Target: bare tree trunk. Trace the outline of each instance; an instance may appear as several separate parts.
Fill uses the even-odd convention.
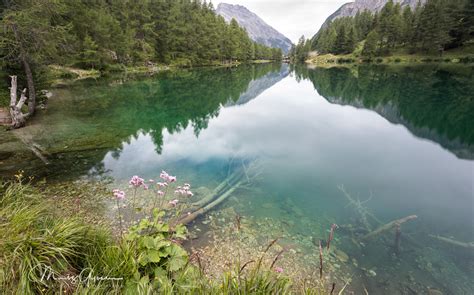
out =
[[[36,106],[36,95],[33,77],[31,69],[29,64],[25,56],[22,53],[22,60],[25,72],[27,78],[27,82],[29,94],[28,111],[28,112],[30,116],[34,114]]]
[[[28,57],[21,43],[20,37],[17,28],[16,24],[12,24],[13,33],[14,31],[16,41],[19,43],[20,51],[20,57],[25,73],[27,80],[27,84],[29,93],[28,110],[29,115],[31,116],[34,114],[36,105],[36,95],[34,83],[33,76],[30,65],[28,59]]]
[[[27,116],[23,114],[21,110],[24,104],[27,99],[26,94],[26,88],[22,91],[21,96],[19,101],[17,103],[17,76],[11,76],[10,101],[10,113],[12,121],[12,128],[16,129],[22,127],[26,124],[26,118]]]
[[[406,217],[396,220],[390,222],[377,228],[377,229],[369,233],[362,237],[362,241],[373,237],[394,227],[399,226],[404,223],[411,220],[415,219],[418,217],[415,215],[411,215]]]

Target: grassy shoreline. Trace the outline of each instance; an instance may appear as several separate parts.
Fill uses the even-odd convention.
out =
[[[331,54],[325,54],[319,55],[314,52],[309,54],[305,62],[310,65],[325,67],[340,64],[382,64],[395,65],[399,64],[406,65],[412,65],[432,63],[447,64],[460,64],[462,65],[474,63],[474,47],[473,45],[446,51],[441,54],[412,54],[406,49],[401,49],[395,50],[392,54],[384,56],[377,56],[367,57],[362,55],[362,47],[360,44],[353,53],[337,55]]]
[[[318,66],[322,66],[342,64],[396,64],[411,65],[431,63],[470,64],[474,63],[474,54],[467,54],[461,55],[457,53],[451,53],[449,52],[442,55],[400,54],[396,54],[388,56],[381,56],[368,58],[355,54],[335,55],[331,54],[317,55],[310,56],[305,62],[310,65]]]
[[[84,216],[91,215],[85,206],[82,215],[62,209],[55,209],[57,191],[53,188],[22,183],[22,177],[20,172],[16,181],[0,184],[0,288],[8,294],[143,294],[230,294],[289,294],[293,292],[312,294],[327,294],[327,282],[321,282],[321,287],[314,289],[296,289],[289,278],[270,268],[264,262],[247,266],[236,263],[218,277],[208,277],[200,264],[200,258],[182,248],[180,240],[186,237],[178,233],[178,228],[165,221],[151,221],[144,219],[138,224],[130,228],[122,238],[113,232],[110,225],[93,222]],[[87,193],[102,195],[104,189],[99,185]],[[60,187],[63,195],[74,194],[72,187]],[[95,277],[116,278],[120,280],[94,280]],[[75,207],[74,202],[66,202],[65,207]],[[255,257],[256,261],[263,261],[263,257]]]
[[[74,81],[89,78],[99,78],[105,75],[116,73],[135,74],[155,74],[164,71],[188,68],[213,67],[219,68],[222,67],[229,67],[238,66],[245,63],[236,61],[225,63],[217,61],[192,67],[188,66],[173,65],[173,64],[168,65],[152,64],[148,66],[143,65],[141,66],[134,66],[116,65],[102,72],[96,69],[83,69],[72,67],[57,65],[52,65],[48,66],[51,78],[50,78],[52,86],[62,85],[70,83]],[[246,63],[250,64],[262,64],[278,62],[274,60],[253,60]]]

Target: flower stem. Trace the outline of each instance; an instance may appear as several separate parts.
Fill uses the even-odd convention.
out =
[[[135,210],[135,203],[136,199],[137,187],[134,187],[134,192],[132,200],[132,209]]]
[[[120,208],[120,204],[118,199],[116,199],[117,207],[118,216],[120,228],[120,233],[122,241],[123,239],[123,230],[121,214]]]

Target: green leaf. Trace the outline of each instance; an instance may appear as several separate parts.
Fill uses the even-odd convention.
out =
[[[170,248],[170,256],[175,257],[185,257],[187,256],[187,252],[180,246],[176,244],[173,243]]]
[[[151,250],[147,251],[147,257],[150,262],[156,263],[160,262],[162,256],[161,256],[159,251],[155,250]]]
[[[164,278],[168,277],[167,276],[167,271],[164,269],[160,267],[156,267],[154,271],[154,273],[155,277]]]
[[[173,257],[169,259],[168,264],[168,270],[171,271],[177,271],[183,268],[187,263],[187,259],[184,257]]]
[[[155,249],[166,248],[166,247],[170,247],[172,243],[169,241],[165,240],[161,237],[157,237],[154,239],[155,243]]]
[[[149,260],[148,262],[148,256],[142,253],[142,254],[139,255],[138,259],[138,263],[143,266],[147,264],[148,264]]]
[[[175,231],[174,237],[181,239],[186,239],[187,229],[183,224],[176,226]]]
[[[145,236],[141,238],[141,243],[145,248],[150,249],[155,249],[155,241],[152,237],[148,236]]]
[[[156,209],[153,209],[153,218],[154,216],[155,220],[161,218],[165,215],[165,212],[164,211],[160,211],[158,208],[154,208]]]
[[[158,223],[157,225],[156,223],[155,229],[159,232],[169,232],[169,225],[164,223]]]

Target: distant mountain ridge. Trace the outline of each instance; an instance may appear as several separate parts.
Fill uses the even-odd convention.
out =
[[[266,23],[260,17],[243,6],[223,3],[220,3],[216,9],[216,13],[224,18],[228,23],[234,18],[239,24],[241,26],[245,28],[251,39],[260,44],[270,47],[282,49],[283,53],[287,54],[292,46],[291,40]]]
[[[341,17],[354,16],[360,11],[368,10],[373,12],[377,12],[381,10],[390,0],[355,0],[354,2],[350,2],[343,5],[337,10],[327,18],[322,27],[323,28],[327,26],[333,20]],[[402,7],[409,5],[413,10],[418,3],[424,4],[427,0],[393,0],[394,3],[400,3]]]

